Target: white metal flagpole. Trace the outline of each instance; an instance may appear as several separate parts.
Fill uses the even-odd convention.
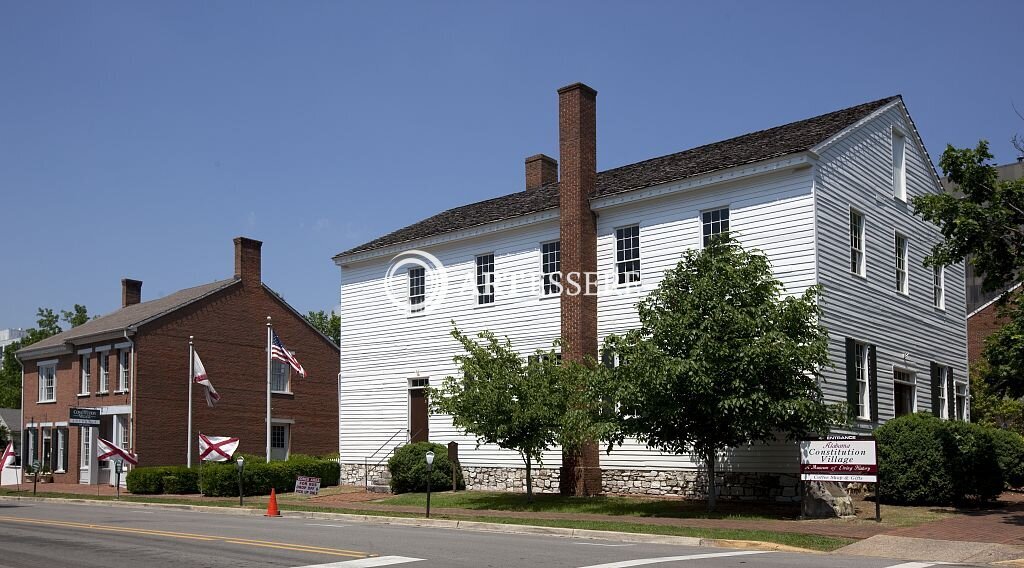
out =
[[[194,355],[193,336],[189,336],[189,366],[188,389],[188,421],[187,434],[188,438],[187,443],[187,466],[191,469],[192,461],[192,435],[193,413],[193,394],[194,372]]]
[[[268,464],[271,460],[271,368],[272,364],[271,355],[272,331],[271,317],[267,315],[266,369],[267,367],[266,392],[266,461]]]

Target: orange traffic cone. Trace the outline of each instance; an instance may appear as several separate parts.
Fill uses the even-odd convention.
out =
[[[268,504],[268,508],[265,516],[272,517],[280,517],[281,515],[280,510],[279,512],[276,496],[276,492],[274,488],[272,488]]]

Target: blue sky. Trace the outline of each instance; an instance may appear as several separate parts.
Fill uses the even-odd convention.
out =
[[[330,309],[337,303],[339,274],[330,256],[446,208],[520,190],[523,185],[523,157],[541,152],[557,157],[557,87],[582,80],[598,90],[598,162],[602,170],[901,92],[934,160],[948,143],[964,146],[989,138],[999,164],[1016,158],[1009,138],[1024,131],[1010,104],[1024,110],[1020,34],[1024,2],[579,2],[203,2],[5,2],[0,5],[0,214],[3,220],[0,328],[33,326],[36,308],[84,304],[95,314],[119,308],[121,277],[142,279],[144,300],[233,274],[231,238],[241,234],[264,241],[263,279],[300,310]]]

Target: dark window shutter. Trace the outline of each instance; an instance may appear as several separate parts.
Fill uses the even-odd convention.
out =
[[[851,416],[857,416],[858,394],[858,388],[856,372],[856,342],[851,338],[846,338],[846,363],[847,385],[847,392],[848,414]]]
[[[930,366],[931,388],[931,406],[932,414],[937,417],[941,417],[941,410],[939,405],[940,401],[940,390],[941,386],[940,381],[940,367],[936,362],[931,362]]]
[[[956,394],[952,367],[947,367],[947,395],[948,417],[951,421],[957,419],[956,410],[956,401],[955,392]]]
[[[874,345],[868,346],[869,352],[869,380],[870,402],[870,416],[872,421],[878,421],[878,389],[877,372],[876,349]]]
[[[70,428],[64,428],[60,431],[62,432],[61,438],[61,442],[63,449],[62,456],[63,454],[63,462],[61,467],[65,472],[69,471],[68,467],[69,463],[69,442]]]
[[[40,459],[42,448],[41,444],[42,440],[41,435],[41,427],[37,426],[34,430],[34,436],[35,438],[33,448],[34,454],[31,458],[30,463],[34,463],[38,458],[41,467],[43,464],[42,459]]]

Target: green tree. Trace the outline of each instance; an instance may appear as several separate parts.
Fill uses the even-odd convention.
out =
[[[949,145],[943,153],[939,165],[950,181],[958,186],[959,194],[946,193],[920,196],[913,198],[914,211],[923,218],[938,225],[944,238],[924,261],[927,266],[947,266],[965,261],[969,256],[977,272],[984,276],[984,287],[987,291],[1006,290],[1019,283],[1024,265],[1024,179],[1000,181],[986,142],[982,139],[974,149],[959,149]],[[1003,294],[999,313],[1010,320],[1009,325],[991,336],[986,343],[985,356],[989,363],[988,368],[978,376],[992,387],[991,395],[999,397],[1020,398],[1024,393],[1024,302],[1020,295]]]
[[[723,236],[701,250],[687,250],[679,264],[667,273],[658,288],[638,305],[640,327],[622,336],[610,336],[605,343],[605,355],[620,358],[617,368],[620,436],[632,436],[659,450],[675,454],[694,453],[703,464],[708,478],[708,510],[716,506],[715,469],[719,453],[730,447],[775,440],[780,434],[791,440],[813,433],[824,433],[843,420],[845,405],[827,406],[817,382],[819,370],[828,364],[826,330],[819,325],[818,288],[812,287],[799,297],[783,297],[783,285],[773,277],[768,259],[760,252],[744,250],[735,240]]]
[[[50,308],[37,308],[37,327],[27,329],[25,337],[5,347],[0,365],[0,407],[15,408],[21,408],[21,380],[22,368],[15,356],[16,352],[20,349],[62,332],[57,314]],[[65,320],[73,327],[89,320],[86,306],[75,304],[72,311],[61,310]]]
[[[332,340],[335,344],[340,346],[340,319],[339,315],[333,312],[329,314],[322,310],[317,311],[309,311],[305,318],[308,322],[323,334]]]
[[[987,376],[991,373],[987,362],[983,359],[972,368],[971,377],[971,417],[972,421],[982,425],[1013,431],[1024,436],[1024,400],[1019,399],[999,394],[993,386]]]
[[[464,347],[465,353],[456,356],[455,361],[461,372],[462,377],[448,376],[440,388],[430,388],[429,399],[433,411],[451,415],[454,426],[476,436],[478,443],[487,443],[519,452],[526,468],[527,499],[533,500],[532,465],[542,461],[542,453],[556,442],[561,407],[558,392],[559,367],[555,352],[538,352],[525,361],[513,349],[507,337],[502,342],[489,331],[478,333],[479,342],[454,328],[451,335]]]

